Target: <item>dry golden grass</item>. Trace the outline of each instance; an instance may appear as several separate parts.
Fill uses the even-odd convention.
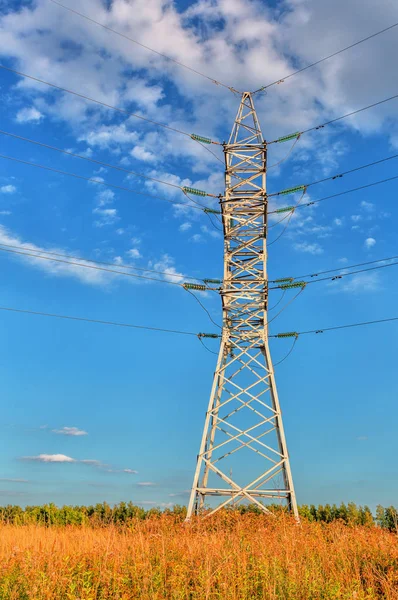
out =
[[[338,522],[328,524],[304,522],[300,527],[286,517],[268,518],[257,515],[224,514],[213,520],[195,521],[188,525],[179,524],[174,516],[167,515],[145,520],[136,520],[122,527],[55,527],[0,525],[0,599],[71,599],[213,600],[217,599],[240,600],[274,599],[293,600],[349,599],[362,600],[398,598],[398,537],[375,527],[350,527]]]

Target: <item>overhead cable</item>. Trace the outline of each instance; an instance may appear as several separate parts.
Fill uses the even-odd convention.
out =
[[[194,134],[190,134],[184,131],[142,116],[122,108],[113,106],[106,103],[82,94],[46,81],[25,73],[16,70],[1,64],[0,63],[0,68],[29,79],[38,82],[56,89],[73,95],[105,107],[150,123],[163,128],[186,136],[196,141]],[[211,141],[210,143],[219,144],[215,141]]]
[[[57,314],[44,312],[35,311],[10,307],[0,306],[0,310],[18,313],[23,313],[33,315],[43,316],[76,321],[93,323],[112,326],[137,329],[146,330],[184,335],[206,337],[208,334],[202,334],[186,331],[167,329],[133,324],[102,320]]]
[[[377,165],[390,160],[398,158],[398,153],[367,164],[345,171],[341,173],[318,180],[314,181],[310,183],[303,184],[303,187],[306,188],[329,181],[334,180],[341,178],[346,175],[365,169],[369,167]],[[269,197],[284,195],[286,195],[288,190],[280,190],[282,191],[272,193],[266,195]],[[294,187],[289,189],[295,189]]]
[[[14,138],[39,146],[52,150],[77,158],[99,165],[143,178],[175,188],[181,189],[181,186],[143,174],[129,170],[119,166],[107,163],[63,149],[35,140],[30,139],[13,133],[0,130],[0,134]]]
[[[52,256],[66,258],[70,260],[77,260],[102,265],[113,267],[117,267],[130,270],[154,273],[180,279],[189,279],[199,281],[214,281],[212,280],[204,280],[203,278],[190,276],[183,276],[179,274],[174,274],[167,271],[161,271],[148,268],[138,267],[131,265],[116,265],[115,263],[100,261],[85,257],[78,256],[55,252],[45,250],[21,245],[13,245],[0,242],[0,247],[12,248],[17,250],[21,250],[31,252],[35,252]]]
[[[320,271],[303,275],[296,276],[291,279],[300,279],[317,277],[321,275],[343,270],[348,269],[375,264],[379,262],[384,262],[398,259],[398,256],[389,257],[360,263],[352,265],[348,265],[337,268]]]
[[[319,282],[330,280],[337,280],[353,275],[376,270],[390,267],[398,265],[398,261],[394,262],[389,262],[391,263],[366,268],[345,273],[340,273],[336,275],[332,275],[320,278],[313,279],[309,281],[303,282],[295,282],[292,277],[291,279],[292,282],[291,287],[297,287],[296,283],[307,285]],[[281,285],[277,285],[269,288],[269,290],[280,289],[287,289],[283,286],[287,286],[289,284],[283,284]],[[344,271],[344,268],[340,269]]]
[[[294,211],[298,209],[306,207],[337,197],[351,193],[357,191],[368,188],[391,181],[398,179],[398,176],[394,176],[389,178],[388,178],[374,182],[331,195],[305,203],[295,206],[283,207],[269,212],[268,214],[274,214],[278,213]]]
[[[265,90],[272,86],[285,82],[286,80],[315,66],[356,46],[390,30],[398,26],[398,22],[391,25],[364,38],[361,39],[354,43],[310,64],[289,74],[282,78],[266,85],[258,89],[252,93],[253,95],[257,93]]]
[[[238,92],[234,88],[215,79],[189,66],[184,64],[179,61],[144,44],[100,22],[61,3],[55,0],[50,0],[55,4],[87,20],[103,28],[104,29],[132,42],[139,46],[160,56],[202,77],[217,85],[221,86],[235,93]]]
[[[328,331],[339,330],[369,325],[389,322],[398,321],[398,317],[392,317],[390,318],[382,319],[363,322],[355,323],[324,328],[297,332],[283,332],[278,334],[270,335],[269,338],[280,338],[297,337],[301,335],[312,334],[320,334]]]
[[[5,159],[24,164],[39,168],[59,174],[70,176],[78,179],[124,191],[168,202],[172,204],[188,207],[199,210],[205,210],[210,208],[203,205],[196,206],[153,195],[148,193],[135,190],[114,184],[108,183],[108,182],[93,178],[89,178],[79,175],[39,164],[9,156],[0,154],[0,159]]]
[[[294,139],[294,137],[300,136],[304,134],[312,131],[319,130],[329,125],[364,111],[377,106],[398,98],[398,94],[392,96],[359,109],[357,109],[346,114],[328,121],[321,124],[293,134],[289,136],[285,136],[266,143],[268,145],[281,142],[287,140],[287,138]]]

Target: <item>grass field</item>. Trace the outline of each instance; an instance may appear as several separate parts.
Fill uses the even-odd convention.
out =
[[[144,520],[135,519],[123,526],[82,527],[76,526],[59,527],[0,525],[0,599],[71,599],[88,600],[101,599],[202,600],[211,599],[246,600],[266,599],[303,600],[342,599],[368,600],[377,598],[398,599],[398,536],[375,527],[348,526],[340,522],[328,523],[304,522],[299,526],[284,515],[273,517],[249,514],[225,514],[215,520],[195,521],[185,526],[174,515],[164,515]]]

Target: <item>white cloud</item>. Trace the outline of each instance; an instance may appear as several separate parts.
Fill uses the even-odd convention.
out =
[[[87,432],[76,427],[69,427],[65,426],[60,429],[53,429],[52,432],[58,434],[70,436],[82,436],[87,435]]]
[[[138,471],[136,470],[131,469],[127,468],[122,470],[124,471],[122,472],[129,474],[138,474]]]
[[[366,201],[362,201],[360,205],[365,211],[369,212],[373,212],[374,208],[374,204]]]
[[[153,482],[138,482],[138,484],[136,485],[143,486],[153,486],[157,485]]]
[[[16,121],[19,123],[34,122],[38,122],[45,116],[34,107],[29,107],[31,108],[26,107],[18,111],[16,117]]]
[[[364,243],[366,249],[370,249],[375,246],[376,242],[376,241],[374,238],[370,237],[366,239]]]
[[[379,273],[373,272],[371,273],[361,273],[345,278],[343,278],[341,286],[338,286],[338,290],[349,293],[353,293],[370,292],[379,291],[381,288]]]
[[[147,267],[157,271],[162,272],[162,278],[167,281],[179,282],[184,280],[184,274],[176,270],[174,264],[174,260],[171,256],[167,254],[163,254],[159,260],[154,261],[150,261]]]
[[[343,225],[343,219],[341,218],[335,218],[333,222],[335,226],[340,227]]]
[[[0,186],[0,193],[5,194],[12,194],[16,192],[16,187],[13,185],[7,184],[9,185],[6,185]]]
[[[351,215],[351,220],[354,222],[358,222],[362,220],[362,216],[360,215]]]
[[[338,258],[338,262],[343,263],[341,264],[346,264],[348,261],[349,260],[345,257],[343,257],[339,259]]]
[[[24,460],[28,460],[47,463],[72,463],[76,462],[76,460],[68,456],[61,454],[41,454],[36,456],[29,456],[23,457]]]
[[[317,243],[316,243],[300,242],[302,243],[298,243],[294,244],[294,247],[297,251],[311,254],[315,255],[322,254],[324,251],[322,247]]]
[[[197,243],[202,241],[203,239],[201,234],[195,233],[197,234],[192,235],[190,239],[194,242]]]
[[[102,189],[97,195],[98,204],[99,206],[103,206],[107,204],[112,203],[115,197],[115,193],[112,190],[108,189]]]
[[[40,256],[48,256],[47,252],[63,254],[68,255],[68,251],[58,247],[51,247],[46,249],[30,242],[25,242],[19,237],[4,226],[0,224],[0,244],[11,245],[22,251],[32,252],[32,256],[12,254],[12,260],[20,261],[29,266],[56,277],[71,277],[78,280],[82,283],[94,285],[103,285],[107,283],[117,276],[91,268],[80,267],[72,264],[40,259]],[[79,264],[96,267],[95,264],[85,260],[79,260]],[[75,255],[80,253],[69,253]],[[61,260],[69,260],[66,258]]]
[[[117,209],[113,208],[108,208],[104,209],[99,207],[93,208],[93,213],[99,217],[94,223],[96,227],[100,227],[112,225],[117,222],[120,218],[118,215]]]
[[[131,259],[138,259],[142,257],[141,253],[140,252],[137,248],[131,248],[127,253]]]
[[[188,222],[184,222],[179,226],[179,230],[182,232],[188,231],[192,227],[192,223]]]
[[[125,229],[121,228],[118,228],[115,233],[118,235],[123,235],[125,233]]]
[[[156,156],[151,152],[147,150],[142,146],[135,146],[131,152],[130,153],[133,158],[146,162],[153,162],[156,160]]]

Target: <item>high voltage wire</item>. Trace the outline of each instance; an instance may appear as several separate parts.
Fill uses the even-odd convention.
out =
[[[311,277],[317,277],[321,275],[343,270],[344,269],[348,269],[375,264],[379,262],[383,262],[398,259],[398,255],[390,257],[359,263],[353,265],[341,266],[341,267],[317,272],[304,275],[295,276],[293,279],[302,279]],[[275,280],[270,280],[271,283],[275,282]]]
[[[398,158],[398,153],[381,159],[346,171],[309,183],[303,184],[303,186],[306,190],[309,187],[329,181],[334,180],[341,178],[346,175],[377,165],[390,160]],[[268,194],[268,197],[279,196],[284,194],[284,190],[274,193]]]
[[[390,30],[398,26],[398,22],[393,24],[358,41],[327,56],[291,73],[280,79],[266,85],[260,88],[253,92],[253,94],[263,91],[274,85],[282,83],[286,80],[315,66],[356,46]]]
[[[205,78],[215,84],[226,88],[235,93],[238,92],[234,88],[200,72],[193,68],[171,57],[151,48],[140,42],[110,27],[103,24],[89,16],[79,12],[55,0],[49,0],[60,7],[93,23],[103,28],[104,29],[132,42],[139,46],[160,56],[204,78]]]
[[[114,267],[118,266],[121,268],[139,271],[161,274],[171,277],[189,279],[199,281],[205,281],[202,278],[189,276],[183,276],[164,271],[154,270],[154,269],[138,267],[130,265],[116,265],[113,263],[95,260],[90,258],[71,255],[49,251],[41,249],[30,248],[30,247],[19,245],[4,244],[3,242],[0,242],[0,246],[32,252],[36,252],[42,254],[46,254],[52,256],[67,258],[71,260],[81,260],[96,264]]]
[[[206,312],[211,320],[212,318],[195,294],[185,287],[183,282],[175,282],[143,275],[101,267],[75,262],[71,256],[39,250],[6,244],[0,243],[0,251],[30,257],[34,259],[46,260],[100,271],[163,283],[167,284],[176,285],[185,289],[194,296],[197,301]],[[350,272],[318,279],[314,279],[304,283],[308,284],[330,280],[340,279],[347,276],[394,266],[398,264],[398,261],[386,264]],[[301,278],[316,277],[325,273],[340,271],[358,266],[366,265],[393,259],[398,257],[392,257],[355,265],[348,266],[312,274],[300,276]],[[178,275],[171,275],[180,279],[194,279],[202,281],[208,280]],[[158,273],[170,276],[170,273],[153,271],[149,269],[140,269],[141,271]],[[103,263],[84,258],[80,258],[80,260],[108,265],[113,265],[110,263]],[[63,256],[71,260],[53,258],[53,255],[58,256]],[[280,286],[272,286],[269,290],[281,289]],[[214,291],[215,288],[206,287],[206,291]],[[270,280],[269,283],[275,283],[279,280]],[[299,279],[299,277],[294,277],[291,281]],[[42,254],[48,254],[51,256],[42,256]],[[134,269],[136,267],[122,267]],[[218,324],[212,321],[218,327]]]
[[[114,269],[79,263],[69,260],[65,260],[49,256],[42,256],[31,253],[34,252],[43,252],[38,250],[32,250],[29,252],[0,247],[0,251],[30,257],[36,259],[44,260],[86,268],[104,272],[127,276],[128,277],[136,278],[154,281],[183,287],[183,284],[175,281],[169,281],[148,276],[125,272]]]
[[[163,128],[188,137],[199,143],[208,150],[206,147],[188,133],[184,131],[156,121],[121,108],[110,105],[106,103],[79,93],[46,81],[25,73],[16,70],[1,64],[0,63],[0,68],[21,76],[43,84],[53,88],[73,95],[105,107],[142,120]],[[218,144],[218,142],[210,141],[210,143]]]
[[[175,330],[153,327],[110,321],[78,317],[73,316],[42,312],[16,308],[0,306],[0,310],[5,311],[28,314],[32,315],[52,317],[62,319],[94,323],[119,327],[138,329],[177,334],[184,335],[194,336],[196,337],[206,335],[187,331]]]
[[[89,178],[79,175],[39,164],[9,156],[0,154],[0,159],[5,159],[24,164],[39,168],[59,174],[70,176],[79,179],[124,191],[168,202],[172,204],[188,207],[199,210],[211,210],[210,207],[197,203],[199,206],[190,205],[187,203],[180,202],[165,198],[153,195],[148,193],[135,190],[114,184],[109,183],[93,178]]]
[[[125,173],[130,174],[172,187],[182,189],[179,185],[168,182],[140,173],[129,170],[119,166],[107,163],[62,149],[39,141],[30,139],[13,133],[0,130],[0,134],[14,138],[55,151],[96,164],[109,168],[111,168]]]
[[[216,334],[198,333],[186,331],[145,326],[126,323],[78,317],[67,315],[35,311],[24,309],[19,309],[11,307],[0,306],[0,310],[10,312],[40,316],[43,316],[69,320],[121,327],[169,333],[199,337],[199,339],[208,338],[217,339],[221,338],[221,334]],[[297,337],[301,335],[312,334],[320,334],[328,331],[339,330],[382,323],[398,321],[398,317],[390,317],[392,318],[381,319],[335,326],[320,329],[316,329],[297,332],[291,332],[269,335],[270,338],[278,338]]]
[[[340,330],[357,327],[383,323],[389,322],[398,321],[398,317],[390,317],[392,318],[381,319],[369,321],[329,327],[318,329],[296,332],[288,332],[288,334],[275,334],[268,337],[275,338],[296,337],[301,335],[312,334],[318,334],[330,331],[336,330]]]
[[[389,178],[388,178],[374,182],[361,186],[331,195],[305,203],[299,205],[294,207],[288,207],[282,210],[286,212],[288,208],[293,211],[297,209],[307,207],[324,201],[330,199],[351,193],[357,191],[398,179],[398,176],[394,176]],[[277,209],[269,212],[268,214],[280,213],[282,209]]]
[[[309,132],[322,129],[326,126],[334,123],[354,115],[369,109],[385,103],[398,98],[398,94],[392,96],[359,109],[357,109],[346,114],[328,121],[321,124],[296,133],[291,135],[300,136]],[[268,145],[276,143],[283,141],[283,138],[290,138],[290,136],[284,136],[266,143]]]
[[[325,277],[319,279],[315,279],[305,282],[301,282],[303,285],[303,289],[307,285],[328,280],[336,280],[344,278],[351,275],[367,272],[390,267],[398,265],[398,261],[395,262],[392,262],[388,264],[371,267],[345,273],[341,273],[337,275],[333,275]],[[269,290],[280,289],[285,289],[278,285],[269,288]],[[342,270],[345,268],[343,267],[340,269]]]

